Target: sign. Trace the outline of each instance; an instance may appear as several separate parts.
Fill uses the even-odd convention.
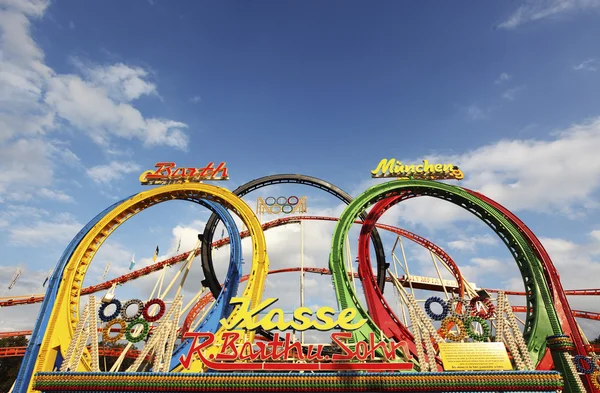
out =
[[[440,354],[445,371],[483,371],[506,370],[514,370],[508,356],[504,343],[500,342],[445,343],[439,343]]]
[[[156,170],[148,170],[142,173],[139,178],[142,185],[160,185],[193,182],[201,182],[207,180],[228,180],[229,178],[225,162],[221,162],[215,169],[214,162],[209,162],[206,167],[201,168],[189,167],[191,168],[181,167],[177,168],[175,162],[159,162],[155,164]]]
[[[414,366],[411,362],[394,361],[399,350],[404,352],[406,360],[411,358],[406,342],[382,341],[377,339],[374,333],[370,333],[368,341],[359,341],[354,346],[347,343],[352,337],[351,331],[358,329],[366,323],[365,319],[355,320],[358,310],[351,308],[342,310],[336,318],[334,309],[330,307],[321,307],[313,314],[313,310],[307,307],[301,307],[295,310],[291,321],[285,321],[283,310],[278,308],[272,309],[263,316],[257,319],[258,315],[279,299],[269,298],[250,309],[250,299],[233,297],[230,304],[239,305],[232,320],[221,319],[220,323],[226,331],[222,334],[222,345],[216,347],[218,352],[208,354],[207,349],[216,342],[215,334],[208,332],[188,332],[183,335],[183,339],[192,338],[192,344],[187,354],[179,357],[182,366],[188,369],[192,360],[197,356],[208,367],[215,370],[277,370],[281,371],[320,370],[388,371],[409,370]],[[341,329],[346,331],[331,333],[331,340],[340,350],[324,352],[325,344],[309,344],[304,347],[288,333],[275,333],[272,341],[241,341],[247,331],[253,331],[259,328],[269,331],[273,330],[284,331],[290,329],[301,331],[312,329],[327,331],[334,329]],[[382,357],[389,362],[366,363],[367,360],[374,360]],[[295,359],[302,362],[294,363]]]
[[[389,178],[412,179],[435,180],[453,179],[460,180],[464,178],[463,172],[456,166],[452,164],[430,164],[428,160],[424,160],[423,164],[413,165],[405,165],[400,161],[393,158],[389,159],[382,159],[371,173],[373,178]]]
[[[403,279],[408,282],[424,284],[430,284],[442,287],[442,282],[439,278],[429,277],[411,275],[403,278]],[[457,280],[451,280],[443,279],[443,285],[449,288],[458,288]],[[477,285],[474,283],[469,283],[473,288],[477,288]]]
[[[283,196],[275,197],[271,196],[264,199],[262,197],[258,197],[256,211],[257,214],[277,214],[284,213],[282,214],[307,213],[306,202],[306,196],[299,198],[296,196],[287,197]]]

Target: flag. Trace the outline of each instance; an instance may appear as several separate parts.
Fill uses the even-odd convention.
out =
[[[158,245],[157,245],[153,258],[153,262],[156,262],[157,257],[159,253],[159,249]]]
[[[104,280],[110,268],[110,262],[107,262],[107,264],[104,271],[102,278]]]
[[[178,253],[180,249],[181,243],[181,237],[180,237],[178,245],[177,250],[176,252]]]
[[[222,229],[221,239],[225,238],[224,237],[224,235],[225,229]]]
[[[130,263],[129,270],[132,270],[135,264],[135,258],[134,260],[135,254],[133,254],[132,259]]]
[[[53,271],[53,269],[50,269],[47,274],[45,279],[42,285],[42,287],[45,287],[46,284],[49,280],[49,278],[51,274]]]
[[[10,283],[9,284],[8,288],[9,290],[12,289],[12,288],[21,274],[21,272],[20,268],[17,268],[17,270],[13,276]]]

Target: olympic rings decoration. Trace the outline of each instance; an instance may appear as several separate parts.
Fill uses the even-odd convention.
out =
[[[444,319],[441,324],[440,328],[442,335],[452,341],[461,341],[466,338],[466,334],[464,325],[461,319],[457,317],[453,316],[449,316]],[[453,322],[460,332],[457,333],[449,331],[448,325]]]
[[[112,343],[116,342],[124,337],[129,341],[135,343],[140,341],[149,335],[149,323],[157,321],[162,318],[166,311],[166,306],[163,300],[156,298],[152,299],[145,303],[139,299],[132,299],[122,303],[118,299],[114,298],[110,302],[104,303],[99,307],[98,314],[100,319],[107,324],[102,331],[104,341]],[[134,337],[132,334],[132,327],[141,323],[144,327],[141,334]],[[121,332],[115,336],[109,336],[110,328],[117,324],[121,326]],[[135,315],[129,316],[127,314],[128,307],[134,304],[138,306]],[[105,310],[111,304],[116,304],[116,309],[111,315],[106,315]],[[150,315],[149,310],[153,305],[157,305],[159,309],[155,315]],[[120,313],[121,318],[117,318]]]
[[[486,340],[490,337],[490,329],[488,325],[485,320],[481,317],[477,316],[470,316],[465,319],[465,330],[468,336],[474,340],[482,342]],[[473,322],[478,322],[481,326],[483,331],[482,334],[477,333],[473,330],[472,325]]]
[[[448,305],[449,311],[452,316],[457,318],[464,319],[469,316],[470,316],[471,312],[470,304],[468,300],[456,297],[454,297],[448,300]],[[459,314],[456,310],[457,303],[462,304],[463,308],[462,313]]]
[[[105,327],[102,332],[103,341],[110,343],[115,343],[123,338],[125,329],[126,329],[127,325],[126,321],[120,318],[116,318],[109,322]],[[110,336],[109,334],[112,327],[117,324],[120,325],[120,329],[119,333],[115,336]]]
[[[264,199],[265,205],[271,208],[271,213],[276,214],[282,212],[285,214],[291,214],[294,210],[295,206],[300,202],[300,198],[296,196],[292,196],[288,197],[280,196],[278,197],[270,196]]]
[[[140,300],[138,299],[133,299],[129,300],[123,304],[120,312],[122,319],[128,322],[130,322],[137,319],[142,315],[142,311],[144,307],[144,303]],[[127,311],[128,307],[135,304],[136,306],[137,304],[137,310],[135,314],[131,316],[128,316]]]
[[[472,315],[480,317],[487,320],[494,316],[495,312],[495,307],[492,303],[490,299],[479,296],[476,296],[471,299],[470,304],[471,311]],[[485,308],[485,310],[477,310],[477,303],[481,302]]]
[[[142,315],[145,320],[149,322],[154,322],[160,319],[164,314],[166,310],[166,305],[161,299],[155,298],[148,301],[142,310]],[[158,305],[159,309],[158,313],[153,316],[149,315],[149,310],[152,305]]]
[[[127,326],[125,333],[125,336],[128,341],[132,343],[136,343],[144,339],[147,335],[149,330],[149,326],[147,321],[141,318],[139,318],[131,322]],[[140,323],[144,327],[141,333],[134,337],[132,334],[132,328]]]
[[[104,322],[108,322],[112,320],[117,317],[117,316],[120,312],[122,307],[121,302],[117,299],[115,298],[110,301],[102,304],[99,309],[98,311],[98,315],[100,319]],[[107,316],[105,313],[106,308],[112,304],[116,304],[116,310],[111,315]]]
[[[428,316],[433,320],[440,321],[447,317],[448,313],[448,304],[444,300],[439,297],[434,296],[427,299],[425,303],[425,310]],[[443,311],[439,314],[434,313],[431,309],[431,305],[434,303],[437,303],[441,305]]]
[[[600,371],[596,371],[591,374],[591,376],[592,384],[598,389],[600,389]]]
[[[594,363],[591,359],[585,356],[581,355],[576,355],[573,357],[573,361],[575,364],[577,371],[584,374],[592,374],[597,370],[595,370],[597,366]],[[583,367],[581,361],[584,361],[588,366],[587,370]]]

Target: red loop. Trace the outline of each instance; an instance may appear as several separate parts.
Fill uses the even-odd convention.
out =
[[[166,305],[161,299],[155,298],[148,301],[145,305],[142,311],[143,318],[148,322],[153,322],[159,320],[164,314],[166,310]],[[148,313],[151,306],[155,304],[159,306],[159,310],[157,314],[151,317]]]

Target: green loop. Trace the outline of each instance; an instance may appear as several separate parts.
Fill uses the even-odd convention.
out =
[[[134,320],[128,324],[125,333],[125,337],[128,341],[132,343],[136,343],[144,339],[147,335],[149,330],[149,326],[148,322],[141,318],[139,318]],[[144,327],[143,328],[142,332],[138,335],[134,337],[131,333],[134,326],[140,324]]]
[[[464,323],[466,332],[469,337],[476,341],[480,341],[482,342],[486,340],[490,337],[490,329],[488,325],[484,319],[478,316],[471,316],[466,318]],[[478,322],[482,327],[483,331],[482,335],[477,333],[472,329],[472,322]]]

